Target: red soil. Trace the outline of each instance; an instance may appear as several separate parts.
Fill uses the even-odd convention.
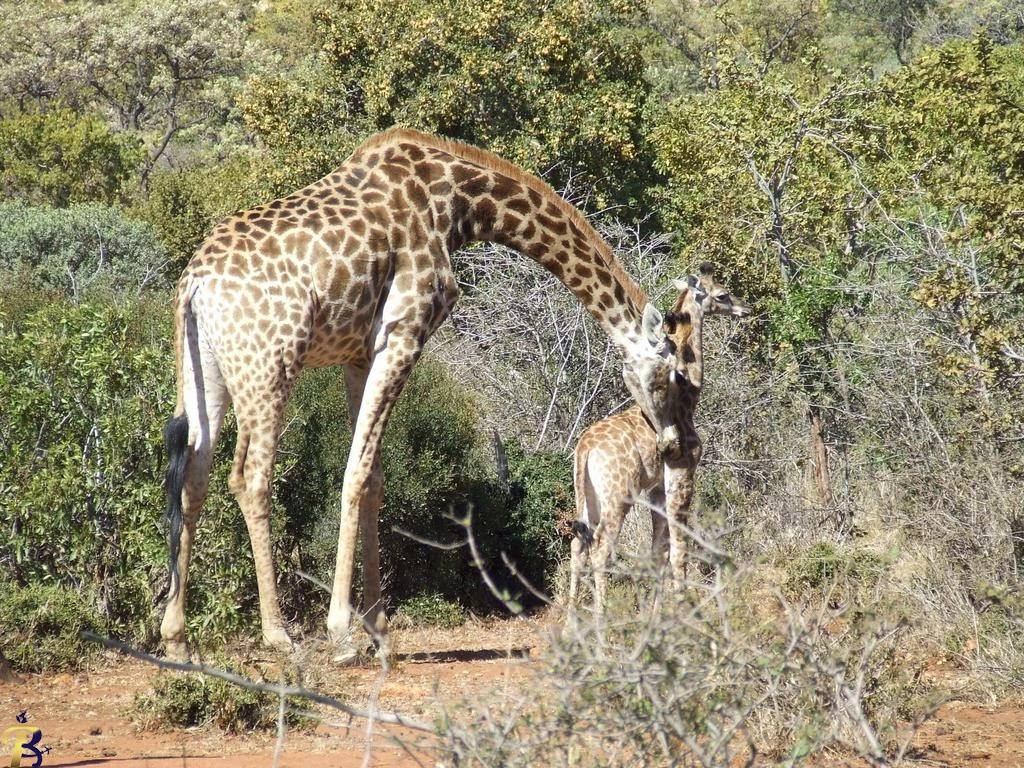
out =
[[[124,768],[187,766],[194,768],[244,768],[273,765],[276,737],[272,732],[229,736],[210,726],[182,731],[141,731],[128,714],[136,693],[148,692],[159,671],[146,663],[108,654],[84,673],[23,675],[0,682],[0,725],[14,725],[14,715],[27,709],[30,724],[43,729],[42,743],[51,747],[43,766],[102,766]],[[538,644],[543,629],[538,621],[521,620],[471,624],[450,632],[420,631],[395,632],[401,662],[385,678],[379,694],[380,706],[429,722],[437,711],[434,703],[521,684],[531,663],[522,657]],[[1024,765],[1024,709],[1013,706],[986,707],[952,701],[919,731],[910,754],[912,759],[928,765],[1008,768]],[[345,768],[366,765],[396,768],[420,764],[392,740],[416,741],[414,732],[375,727],[370,758],[366,759],[367,737],[364,722],[354,721],[345,725],[318,725],[313,731],[287,731],[279,765],[289,768]],[[356,706],[365,706],[381,674],[375,664],[338,669],[322,663],[313,673],[311,686],[338,696]],[[273,679],[277,661],[250,656],[252,671]],[[437,758],[412,745],[424,765],[435,764]]]

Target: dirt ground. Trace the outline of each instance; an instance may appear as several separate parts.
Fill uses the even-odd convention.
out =
[[[9,676],[0,683],[0,715],[4,728],[15,724],[15,715],[26,710],[29,722],[43,731],[42,745],[49,746],[43,766],[103,766],[121,768],[188,766],[192,768],[245,768],[274,765],[276,734],[227,735],[212,726],[176,731],[141,730],[128,714],[135,695],[148,692],[159,671],[147,663],[108,653],[84,673]],[[307,660],[315,687],[363,708],[378,685],[380,707],[430,722],[438,701],[488,695],[503,687],[524,685],[544,635],[543,622],[536,620],[472,622],[453,630],[397,630],[394,635],[399,664],[383,678],[377,665],[337,668]],[[919,765],[1012,768],[1024,766],[1024,709],[1011,706],[985,706],[951,701],[920,729],[910,753]],[[415,746],[416,734],[378,726],[369,741],[364,721],[319,725],[313,730],[287,732],[278,763],[286,768],[347,768],[358,766],[397,768],[435,764],[437,758]],[[273,679],[281,661],[257,653],[251,656],[251,673]],[[394,743],[388,733],[407,743],[405,748]]]

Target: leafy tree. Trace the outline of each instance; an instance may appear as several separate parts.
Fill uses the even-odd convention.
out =
[[[887,40],[901,65],[907,63],[908,45],[915,31],[929,11],[938,4],[938,0],[841,0],[837,5],[838,10],[864,17],[877,26]]]
[[[740,58],[764,71],[771,66],[785,66],[797,61],[809,44],[823,37],[828,8],[815,0],[771,0],[764,2],[749,0],[726,3],[681,3],[674,0],[653,0],[648,7],[648,22],[655,35],[647,40],[646,52],[651,64],[649,75],[658,91],[672,97],[717,86],[717,70],[720,62]]]
[[[16,115],[0,120],[0,185],[5,197],[22,199],[30,203],[60,206],[85,202],[115,203],[121,200],[143,157],[137,138],[116,133],[95,116],[78,116],[66,109],[56,109],[50,112]]]
[[[972,41],[958,41],[922,53],[911,66],[883,80],[874,118],[885,126],[885,151],[876,165],[874,184],[882,191],[884,204],[901,225],[896,241],[902,249],[912,249],[917,300],[930,311],[939,332],[929,341],[943,372],[953,380],[963,397],[963,407],[977,413],[980,423],[1005,451],[1021,443],[1020,420],[1024,412],[1020,384],[1024,375],[1024,225],[1020,212],[1024,207],[1024,101],[1019,97],[1024,80],[1024,45],[996,47],[984,35]]]
[[[683,259],[689,263],[709,258],[721,267],[727,283],[761,310],[751,350],[777,366],[806,404],[811,446],[811,460],[820,503],[831,506],[832,494],[827,446],[833,430],[828,407],[834,401],[836,384],[831,353],[838,316],[857,307],[859,296],[850,289],[850,278],[866,258],[860,237],[861,211],[870,202],[852,159],[865,139],[856,129],[863,120],[866,88],[856,81],[828,81],[837,75],[819,69],[803,74],[795,81],[734,61],[721,66],[719,89],[673,102],[653,134],[659,165],[670,179],[663,196],[669,222],[679,230]]]
[[[534,171],[549,171],[554,184],[595,185],[602,199],[627,200],[638,195],[648,171],[641,128],[647,91],[638,41],[619,29],[638,9],[629,0],[559,0],[541,5],[523,0],[401,0],[384,4],[367,0],[331,0],[316,15],[317,55],[294,73],[253,79],[241,105],[248,125],[280,159],[284,187],[320,176],[341,159],[341,152],[367,133],[398,123],[429,130],[484,146]]]
[[[970,3],[958,3],[953,0],[944,0],[938,4],[921,25],[915,37],[922,44],[937,46],[955,39],[970,39],[983,34],[995,43],[1004,45],[1019,41],[1024,30],[1024,2],[1020,0],[980,0]]]
[[[920,23],[941,0],[846,0],[829,4],[814,0],[741,0],[725,3],[681,3],[670,0],[653,0],[648,6],[648,25],[654,34],[645,37],[645,52],[649,62],[648,74],[657,91],[671,98],[719,86],[719,69],[733,62],[743,63],[764,75],[771,69],[779,76],[794,83],[823,63],[832,69],[853,76],[861,67],[889,68],[894,50],[903,62]]]
[[[186,134],[212,130],[225,124],[231,107],[230,94],[241,76],[247,52],[243,6],[233,0],[157,0],[150,2],[123,0],[101,3],[65,3],[49,1],[36,4],[7,6],[0,10],[0,48],[7,52],[0,60],[0,100],[23,110],[46,110],[60,103],[78,111],[103,110],[120,130],[133,132],[144,138],[147,154],[143,172],[145,177],[165,154],[171,142]]]
[[[166,249],[168,259],[165,273],[169,279],[176,280],[205,236],[217,222],[236,211],[248,208],[271,196],[266,181],[264,160],[249,152],[239,152],[215,162],[202,162],[175,169],[159,169],[150,177],[148,195],[133,206],[131,215],[151,224]]]

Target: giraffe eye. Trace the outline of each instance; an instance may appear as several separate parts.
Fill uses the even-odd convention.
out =
[[[677,369],[673,369],[670,374],[670,378],[671,382],[677,386],[682,386],[685,381],[685,377],[683,373]]]

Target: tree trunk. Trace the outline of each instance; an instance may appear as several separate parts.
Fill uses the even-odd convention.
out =
[[[823,432],[823,423],[821,411],[816,405],[812,404],[808,407],[810,429],[811,467],[818,495],[819,501],[823,507],[831,507],[834,501],[828,462],[828,455]]]

